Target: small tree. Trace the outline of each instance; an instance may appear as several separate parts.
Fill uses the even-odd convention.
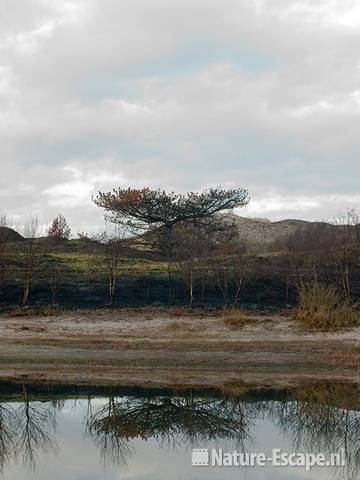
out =
[[[59,288],[66,278],[66,268],[61,258],[56,255],[55,245],[51,245],[51,250],[46,252],[47,256],[43,273],[44,277],[44,281],[48,284],[50,290],[51,296],[51,302],[54,306],[57,302],[57,297]]]
[[[174,255],[177,262],[177,267],[185,281],[190,307],[193,303],[194,291],[194,285],[196,278],[197,268],[199,259],[201,258],[208,249],[211,243],[211,238],[204,229],[187,222],[178,225],[174,232]]]
[[[234,288],[234,295],[233,308],[238,307],[240,300],[241,295],[250,274],[251,270],[250,258],[247,254],[248,247],[246,241],[242,241],[235,245],[234,246],[234,251],[231,260],[232,260],[230,268],[231,278]]]
[[[115,304],[116,288],[119,272],[125,249],[124,243],[125,241],[123,233],[118,230],[120,229],[115,229],[112,231],[105,230],[94,239],[97,243],[94,243],[93,258],[95,257],[95,268],[101,271],[105,270],[107,279],[107,287],[110,306]]]
[[[351,279],[351,272],[353,265],[359,263],[360,230],[360,214],[356,209],[351,209],[338,217],[334,222],[338,227],[339,233],[334,240],[334,251],[336,262],[338,269],[344,294],[348,301],[351,297],[352,290]]]
[[[23,283],[23,294],[22,305],[24,306],[28,304],[30,292],[34,278],[34,274],[38,266],[40,255],[39,248],[35,241],[38,234],[38,220],[36,217],[29,220],[25,226],[25,234],[26,240],[23,244],[22,261]]]
[[[71,235],[71,230],[67,223],[66,219],[65,218],[62,214],[59,214],[58,216],[54,218],[51,225],[48,230],[48,235],[50,238],[58,240],[63,239],[69,239]]]

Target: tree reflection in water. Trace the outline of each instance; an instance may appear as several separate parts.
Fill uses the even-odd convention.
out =
[[[125,466],[127,459],[133,451],[133,447],[129,442],[129,437],[117,427],[117,404],[114,397],[109,397],[107,404],[99,408],[93,413],[91,405],[91,398],[88,402],[88,406],[86,424],[87,432],[94,437],[96,442],[100,449],[101,456],[106,466],[109,460],[111,464]]]
[[[15,448],[14,447],[14,441],[16,429],[14,418],[14,414],[13,409],[5,404],[0,404],[0,474],[2,474],[6,466],[10,461]]]
[[[6,403],[0,404],[0,474],[10,462],[17,462],[21,459],[22,463],[30,470],[34,472],[36,468],[36,461],[42,457],[57,449],[57,445],[53,438],[56,428],[56,408],[52,402],[32,402],[29,398],[27,388],[24,387],[22,402],[18,407]]]
[[[51,402],[30,402],[26,387],[24,390],[24,399],[22,405],[15,411],[16,425],[16,436],[15,451],[18,457],[21,456],[24,464],[28,466],[31,470],[35,471],[37,457],[38,459],[40,455],[47,455],[48,453],[57,449],[57,445],[52,437],[52,432],[56,432],[56,406]]]
[[[314,385],[313,389],[309,387],[296,389],[294,393],[295,400],[290,401],[279,404],[269,404],[268,413],[274,423],[278,425],[285,436],[290,439],[294,449],[317,453],[328,453],[337,452],[341,449],[345,449],[347,468],[345,477],[351,479],[359,478],[360,472],[360,421],[358,389],[354,389],[352,386],[332,384],[333,385]]]
[[[348,480],[358,478],[360,471],[360,411],[359,389],[353,386],[344,384],[340,385],[315,385],[279,392],[248,393],[239,397],[216,398],[200,397],[188,392],[183,395],[126,396],[118,397],[111,395],[99,404],[98,399],[93,405],[92,396],[88,397],[85,421],[87,434],[94,439],[99,448],[104,462],[123,466],[134,451],[134,439],[147,440],[151,438],[161,443],[177,447],[204,446],[211,441],[216,441],[225,448],[225,441],[230,441],[232,449],[249,451],[253,427],[259,420],[270,419],[290,442],[294,451],[320,452],[328,454],[345,448],[348,467],[340,472]],[[0,405],[0,473],[12,462],[22,461],[29,469],[35,470],[37,459],[57,449],[55,440],[57,412],[64,408],[64,400],[30,401],[25,387],[22,402],[18,407],[5,402]],[[84,404],[75,400],[74,409]]]
[[[255,406],[234,404],[225,400],[195,399],[189,394],[182,397],[163,397],[116,399],[112,396],[106,405],[99,408],[87,418],[87,432],[94,437],[101,448],[102,454],[105,461],[109,460],[114,463],[124,463],[128,454],[131,450],[130,441],[136,438],[145,440],[153,438],[161,442],[175,445],[198,445],[215,439],[232,440],[236,443],[237,447],[244,449],[244,441],[250,438],[250,428],[254,419],[256,410]]]
[[[314,385],[283,392],[281,396],[277,395],[273,398],[261,398],[248,395],[244,397],[220,399],[195,398],[190,394],[184,396],[170,397],[136,398],[118,399],[111,397],[107,405],[98,408],[87,417],[87,430],[101,448],[103,459],[118,464],[124,464],[132,450],[131,441],[136,438],[146,440],[150,438],[180,446],[206,445],[210,440],[231,440],[236,448],[245,451],[252,439],[251,434],[252,428],[257,420],[269,418],[278,427],[283,436],[290,440],[293,450],[327,454],[339,452],[342,447],[346,451],[347,468],[339,472],[349,480],[358,478],[360,470],[360,420],[358,398],[358,390],[349,385],[319,385]]]

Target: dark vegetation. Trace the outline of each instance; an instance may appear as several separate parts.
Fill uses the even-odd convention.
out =
[[[233,209],[245,206],[249,198],[245,189],[230,190],[212,189],[199,194],[193,193],[183,195],[149,190],[120,189],[107,193],[100,193],[93,201],[104,210],[112,227],[94,237],[81,234],[78,239],[70,239],[70,231],[65,218],[61,215],[54,219],[46,237],[39,238],[36,220],[30,221],[25,229],[25,238],[10,228],[4,215],[1,220],[0,235],[0,303],[3,308],[19,305],[59,305],[66,307],[132,306],[167,304],[213,307],[241,308],[282,307],[297,304],[300,298],[300,309],[296,313],[297,318],[312,327],[318,324],[325,328],[337,328],[340,318],[347,317],[344,326],[354,325],[357,321],[357,301],[360,297],[360,226],[358,214],[353,210],[330,223],[295,221],[270,222],[265,220],[245,219],[234,214]],[[306,321],[309,315],[317,319],[314,324]]]

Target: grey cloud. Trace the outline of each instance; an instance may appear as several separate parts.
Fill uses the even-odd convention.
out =
[[[0,154],[4,181],[0,182],[0,208],[22,218],[36,211],[46,222],[61,209],[80,229],[95,228],[102,216],[91,203],[90,196],[98,188],[111,188],[113,182],[139,186],[146,185],[182,190],[198,189],[215,184],[242,184],[250,188],[254,200],[247,212],[259,216],[261,208],[269,216],[330,217],[343,204],[344,208],[357,202],[357,186],[353,179],[359,175],[360,57],[358,52],[360,11],[356,1],[264,0],[243,1],[187,0],[180,1],[148,0],[58,0],[0,0]],[[252,68],[260,59],[265,59],[261,68]]]

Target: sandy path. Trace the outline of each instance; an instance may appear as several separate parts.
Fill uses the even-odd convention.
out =
[[[301,331],[293,321],[285,316],[252,316],[242,328],[228,327],[220,317],[195,316],[171,318],[165,313],[154,313],[121,311],[115,314],[106,312],[68,314],[55,317],[36,317],[0,318],[0,379],[27,382],[45,381],[49,382],[106,385],[166,386],[170,387],[183,386],[221,387],[245,383],[255,385],[282,386],[296,383],[303,380],[348,380],[360,382],[360,329],[338,333],[309,333]]]

